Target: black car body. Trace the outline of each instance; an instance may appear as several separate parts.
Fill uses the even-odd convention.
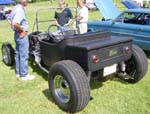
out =
[[[65,111],[73,113],[80,111],[86,107],[90,99],[90,83],[89,83],[91,79],[99,79],[109,75],[115,73],[125,81],[133,83],[137,82],[143,78],[147,70],[148,64],[146,56],[142,50],[138,47],[132,44],[132,38],[128,37],[114,36],[113,37],[109,31],[102,31],[90,32],[83,34],[79,34],[74,30],[69,30],[65,31],[61,30],[60,31],[52,32],[54,26],[55,27],[61,29],[56,25],[50,25],[47,31],[39,31],[38,23],[41,23],[41,21],[38,21],[38,17],[36,17],[36,21],[35,23],[37,30],[33,32],[29,35],[29,41],[30,45],[29,52],[30,57],[34,59],[32,60],[37,63],[42,70],[48,73],[48,77],[49,87],[53,97],[58,106]],[[7,65],[11,66],[14,62],[14,50],[11,45],[12,44],[7,43],[3,43],[2,48],[3,61]],[[38,16],[38,13],[35,15]]]

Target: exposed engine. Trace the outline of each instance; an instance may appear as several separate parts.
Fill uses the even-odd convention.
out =
[[[37,32],[35,32],[30,35],[29,36],[29,45],[30,43],[29,52],[31,53],[29,53],[32,57],[33,55],[33,59],[34,58],[36,63],[41,63],[41,55],[40,44],[40,40],[47,39],[48,38],[47,33],[43,32],[45,33]]]

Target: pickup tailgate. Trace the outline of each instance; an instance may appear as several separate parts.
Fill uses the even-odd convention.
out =
[[[74,43],[67,46],[66,51],[66,59],[70,59],[75,61],[81,65],[85,70],[96,71],[104,68],[104,67],[112,65],[118,63],[122,61],[128,60],[131,56],[132,50],[132,39],[128,37],[110,36],[108,37],[107,35],[107,38],[102,38],[89,41],[77,43]],[[94,57],[96,57],[96,59],[100,59],[99,60],[98,62],[95,62],[95,58]]]

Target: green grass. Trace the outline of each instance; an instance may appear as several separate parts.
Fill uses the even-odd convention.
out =
[[[15,72],[14,67],[9,67],[5,65],[2,61],[2,56],[0,51],[0,114],[65,114],[54,102],[51,94],[48,89],[47,74],[40,70],[36,65],[29,61],[29,67],[30,73],[36,75],[36,80],[29,82],[23,82],[19,80],[15,77]],[[150,114],[150,76],[149,78],[150,70],[150,55],[146,55],[148,56],[149,68],[147,73],[145,77],[139,83],[133,84],[129,84],[120,80],[116,78],[107,81],[102,83],[103,82],[96,81],[91,84],[91,94],[94,99],[90,101],[86,108],[82,111],[77,114]],[[9,42],[15,46],[13,38],[13,33],[11,30],[7,21],[0,21],[0,48],[3,42]],[[56,6],[56,3],[50,4],[50,2],[39,2],[41,3],[30,4],[27,9],[27,14],[29,22],[30,28],[30,32],[32,31],[32,27],[35,17],[35,13],[36,9],[41,8]],[[90,12],[90,19],[95,19],[101,16],[97,17],[98,12]],[[73,6],[72,0],[69,2]]]

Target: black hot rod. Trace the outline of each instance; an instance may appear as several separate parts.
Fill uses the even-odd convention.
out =
[[[137,46],[132,44],[132,38],[128,37],[114,36],[111,35],[111,32],[107,31],[102,31],[88,32],[84,34],[78,34],[75,30],[71,30],[63,31],[59,26],[52,24],[48,27],[48,30],[42,32],[38,30],[38,13],[37,11],[35,25],[37,26],[37,30],[33,32],[29,35],[29,45],[30,43],[29,53],[30,57],[34,58],[34,62],[36,62],[42,70],[48,73],[48,80],[50,91],[51,91],[55,101],[60,108],[68,112],[74,113],[80,111],[85,108],[88,103],[90,99],[90,86],[89,82],[91,79],[95,79],[109,75],[115,73],[124,80],[128,82],[133,83],[137,82],[143,78],[146,73],[148,65],[147,57],[143,51]],[[2,48],[2,52],[3,60],[5,64],[10,66],[14,64],[15,52],[10,43],[3,43]],[[53,32],[52,31],[54,27],[59,28],[59,31]]]

